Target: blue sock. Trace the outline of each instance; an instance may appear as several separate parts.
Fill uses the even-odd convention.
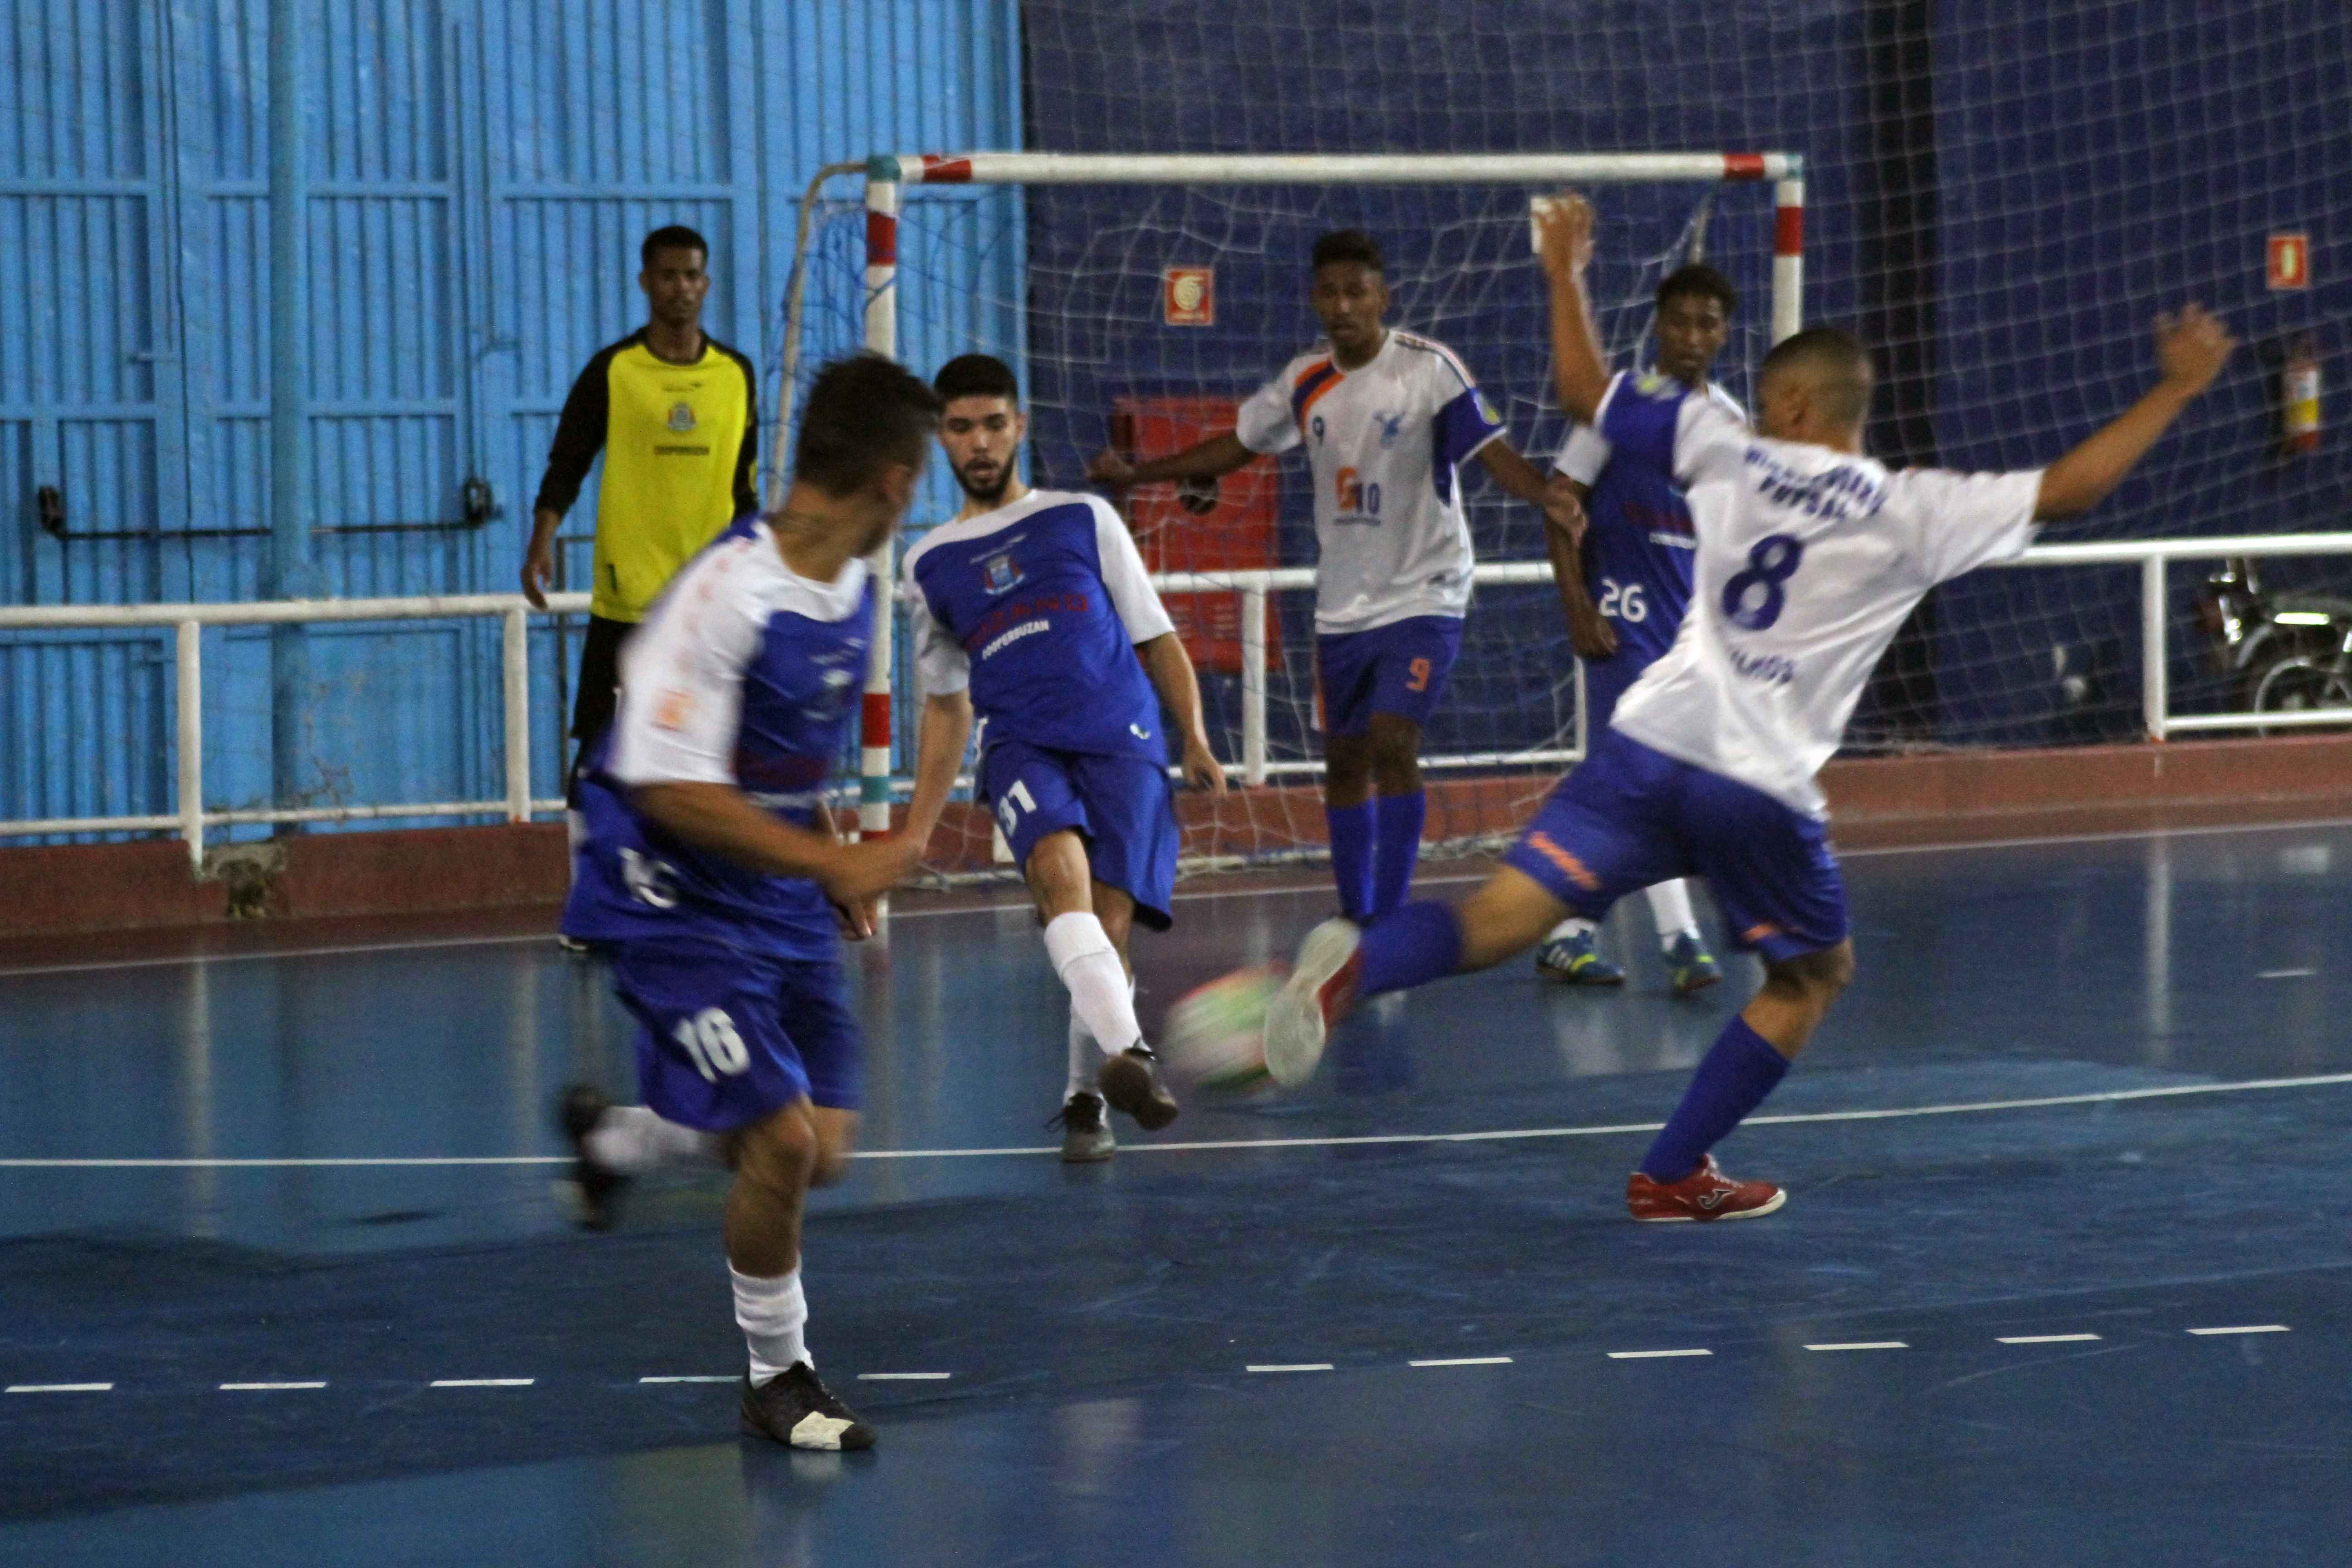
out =
[[[1706,1152],[1767,1098],[1787,1071],[1789,1059],[1739,1017],[1732,1018],[1701,1062],[1679,1105],[1643,1158],[1640,1170],[1656,1182],[1672,1183],[1691,1174]]]
[[[1377,921],[1404,903],[1417,861],[1426,811],[1426,792],[1416,790],[1409,795],[1379,796],[1374,804],[1376,852],[1373,863],[1370,918]]]
[[[1461,926],[1453,906],[1431,900],[1404,905],[1364,932],[1360,948],[1359,995],[1368,995],[1417,986],[1454,973],[1459,963],[1462,942]]]
[[[1343,916],[1360,922],[1368,917],[1371,902],[1374,868],[1373,804],[1369,800],[1349,807],[1325,806],[1334,874]]]

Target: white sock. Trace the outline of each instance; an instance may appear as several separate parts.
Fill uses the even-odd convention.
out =
[[[1105,1056],[1115,1055],[1140,1042],[1142,1034],[1136,1017],[1130,984],[1118,956],[1095,914],[1075,910],[1056,917],[1047,924],[1044,939],[1055,971],[1071,995],[1073,1011]]]
[[[1677,879],[1654,885],[1645,891],[1654,914],[1657,932],[1662,947],[1670,946],[1676,937],[1685,933],[1696,936],[1697,926],[1685,882]]]
[[[645,1106],[617,1106],[609,1108],[583,1142],[589,1158],[605,1169],[626,1174],[644,1173],[671,1164],[724,1164],[724,1137],[668,1121]]]
[[[1080,1018],[1074,1005],[1070,1014],[1067,1033],[1067,1070],[1065,1101],[1078,1094],[1099,1094],[1099,1068],[1103,1057],[1093,1037]],[[1128,983],[1130,1006],[1136,992],[1136,984],[1131,978]]]
[[[1577,936],[1591,936],[1597,933],[1598,927],[1594,921],[1579,917],[1570,917],[1562,921],[1547,934],[1545,942],[1563,941]]]
[[[750,1378],[754,1385],[765,1383],[801,1362],[814,1365],[805,1344],[804,1331],[808,1311],[799,1268],[775,1278],[749,1277],[730,1268],[736,1319],[748,1344]]]

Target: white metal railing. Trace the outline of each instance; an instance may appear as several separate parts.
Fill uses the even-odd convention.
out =
[[[0,607],[0,631],[167,627],[175,630],[175,810],[169,814],[0,821],[0,837],[102,832],[175,830],[201,865],[206,828],[223,826],[503,814],[511,822],[563,808],[562,799],[534,799],[530,794],[528,629],[530,616],[585,613],[588,594],[550,594],[547,612],[536,612],[518,595],[492,595],[221,604],[84,605]],[[207,811],[204,809],[201,631],[205,626],[489,617],[503,619],[501,655],[505,790],[493,800]],[[2147,735],[2347,724],[2352,718],[2342,710],[2172,716],[2166,659],[2168,566],[2174,561],[2242,556],[2352,555],[2352,532],[2121,542],[2036,546],[2009,568],[2137,564],[2142,574],[2143,711]],[[1242,598],[1242,757],[1228,769],[1249,785],[1322,766],[1313,759],[1272,759],[1268,752],[1265,624],[1268,594],[1312,588],[1311,567],[1158,574],[1153,583],[1163,593],[1235,593]],[[1426,757],[1424,767],[1486,767],[1574,761],[1580,748],[1551,748]],[[1486,585],[1549,583],[1553,575],[1548,562],[1493,563],[1475,568],[1475,582]]]

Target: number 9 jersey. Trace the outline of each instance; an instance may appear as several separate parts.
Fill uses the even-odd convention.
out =
[[[1594,422],[1619,456],[1667,468],[1686,494],[1697,538],[1692,602],[1674,644],[1619,700],[1612,726],[1663,754],[1748,785],[1817,819],[1827,810],[1814,776],[1835,751],[1866,682],[1895,633],[1927,591],[1979,565],[2017,557],[2032,542],[2041,471],[1967,475],[1927,468],[1892,472],[1868,458],[1756,436],[1725,407],[1664,377],[1617,375]]]

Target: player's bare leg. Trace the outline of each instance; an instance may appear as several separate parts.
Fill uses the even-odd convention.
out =
[[[1024,871],[1045,930],[1045,943],[1057,974],[1070,993],[1075,1031],[1083,1029],[1102,1059],[1094,1064],[1100,1100],[1150,1131],[1172,1122],[1180,1107],[1159,1079],[1134,1011],[1132,972],[1124,953],[1134,907],[1127,894],[1094,880],[1082,837],[1072,828],[1045,835],[1033,847]],[[1108,1139],[1079,1138],[1072,1126],[1072,1103],[1086,1092],[1073,1089],[1065,1100],[1066,1157],[1079,1163],[1108,1153]],[[1091,1108],[1080,1104],[1074,1116],[1082,1121]]]
[[[821,1111],[803,1098],[737,1131],[732,1140],[735,1173],[725,1207],[724,1238],[732,1278],[736,1316],[749,1349],[750,1367],[742,1390],[741,1423],[745,1432],[803,1448],[853,1449],[871,1447],[875,1435],[818,1382],[804,1336],[808,1310],[800,1276],[802,1225],[806,1192],[828,1163],[836,1170],[845,1161],[854,1117],[840,1111]]]

